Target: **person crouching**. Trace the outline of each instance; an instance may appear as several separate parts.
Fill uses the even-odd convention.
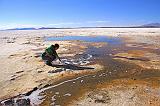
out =
[[[42,53],[42,59],[47,62],[45,63],[50,66],[52,66],[52,61],[56,60],[58,58],[60,62],[61,60],[56,51],[57,50],[59,49],[59,44],[54,44],[56,45],[51,45],[50,47],[46,48],[44,53]]]

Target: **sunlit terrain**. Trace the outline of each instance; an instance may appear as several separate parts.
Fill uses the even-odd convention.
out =
[[[0,90],[1,88],[0,98],[1,104],[9,105],[14,104],[31,105],[39,105],[43,106],[47,105],[76,106],[115,106],[119,105],[130,106],[160,106],[160,29],[158,28],[85,28],[83,29],[61,29],[39,30],[9,31],[0,31],[0,72]],[[41,59],[41,55],[48,46],[56,43],[60,44],[60,49],[57,51],[63,62],[63,64],[56,65],[52,67],[45,64]]]

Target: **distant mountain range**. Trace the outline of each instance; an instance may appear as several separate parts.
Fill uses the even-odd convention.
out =
[[[39,28],[19,28],[7,29],[5,30],[35,30],[48,29],[66,29],[66,28],[61,28],[49,27],[43,27]],[[67,28],[67,30],[68,29],[70,28]]]
[[[141,26],[141,27],[154,28],[160,28],[160,23],[149,23],[151,24],[146,24]]]
[[[160,23],[149,23],[151,24],[147,24],[139,26],[123,27],[76,27],[79,28],[160,28]],[[7,30],[35,30],[48,29],[77,29],[75,28],[63,28],[49,27],[43,27],[39,28],[20,28],[6,29]]]
[[[14,28],[12,29],[6,29],[9,30],[38,30],[35,28]]]

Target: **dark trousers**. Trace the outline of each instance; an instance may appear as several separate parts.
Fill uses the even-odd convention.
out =
[[[46,64],[51,64],[52,61],[56,59],[56,56],[52,55],[53,56],[47,56],[45,52],[42,54],[42,59],[46,61],[48,63]]]

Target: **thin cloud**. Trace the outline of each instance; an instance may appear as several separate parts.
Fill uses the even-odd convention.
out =
[[[74,27],[85,26],[89,25],[89,26],[93,25],[94,27],[96,23],[98,25],[108,23],[111,21],[101,20],[97,20],[99,21],[91,21],[77,22],[65,22],[55,23],[43,25],[39,25],[29,24],[19,24],[15,23],[5,24],[6,25],[1,24],[0,29],[3,29],[1,30],[5,29],[20,28],[28,28],[32,27],[36,28],[45,27]]]
[[[27,28],[31,27],[38,28],[43,25],[39,25],[25,24],[21,24],[11,23],[9,24],[2,25],[1,24],[0,29],[4,30],[2,29],[6,29],[19,28]]]

